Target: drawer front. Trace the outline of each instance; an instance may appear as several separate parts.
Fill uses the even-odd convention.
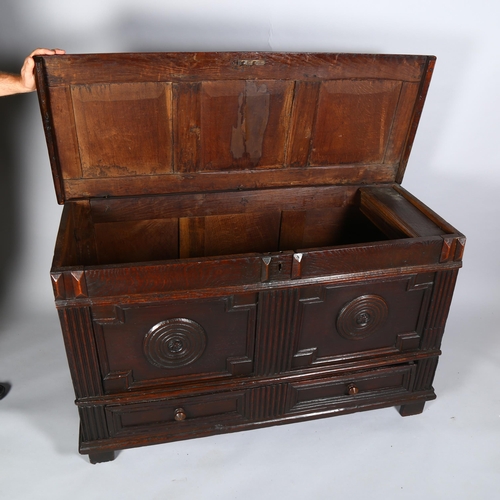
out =
[[[235,424],[244,420],[243,415],[243,393],[234,392],[198,397],[173,399],[151,402],[115,406],[111,405],[106,407],[106,415],[110,436],[115,437],[138,435],[167,433],[173,435],[177,435],[177,439],[181,439],[191,433],[194,438],[197,431],[206,433],[210,429],[216,430],[224,425]]]
[[[410,364],[332,377],[310,379],[306,381],[277,383],[234,391],[219,392],[207,395],[168,399],[151,402],[119,405],[108,405],[105,410],[110,436],[115,437],[158,435],[169,441],[239,429],[249,428],[268,423],[318,417],[324,415],[371,407],[401,404],[411,391],[414,380],[415,366]]]
[[[363,402],[376,399],[382,402],[386,399],[401,396],[411,392],[414,381],[416,366],[412,364],[402,366],[378,369],[373,371],[313,381],[308,381],[290,384],[289,391],[289,404],[288,409],[289,413],[328,410],[336,408],[344,408],[362,406]]]
[[[189,381],[251,374],[253,370],[253,359],[257,294],[242,294],[233,296],[208,299],[173,301],[165,303],[131,306],[93,307],[92,314],[99,360],[105,392],[109,394],[158,385],[179,384]]]

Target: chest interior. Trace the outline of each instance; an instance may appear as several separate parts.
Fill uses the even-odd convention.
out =
[[[419,209],[398,187],[403,175],[435,58],[420,56],[373,56],[341,54],[195,53],[71,56],[40,59],[37,66],[42,110],[58,200],[65,205],[62,231],[56,251],[55,266],[103,265],[250,253],[265,253],[354,244],[447,232],[439,223],[428,221],[423,235],[410,230]]]

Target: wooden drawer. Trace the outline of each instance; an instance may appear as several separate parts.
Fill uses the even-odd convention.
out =
[[[109,432],[111,437],[124,437],[139,434],[159,434],[164,433],[177,436],[173,439],[181,439],[185,433],[207,432],[209,430],[215,431],[229,424],[234,424],[243,420],[243,402],[244,398],[242,392],[233,392],[229,393],[215,394],[194,397],[170,399],[144,403],[136,403],[125,405],[110,405],[105,408]]]
[[[385,406],[410,393],[416,368],[412,363],[408,365],[384,368],[347,375],[296,382],[265,385],[236,392],[222,392],[206,395],[121,405],[110,405],[106,407],[107,422],[111,438],[138,434],[163,433],[168,434],[167,440],[182,439],[186,432],[203,435],[230,429],[250,427],[272,421],[287,420],[296,416],[306,417],[315,414],[347,411],[351,408],[376,405]]]
[[[365,403],[373,403],[373,399],[382,402],[393,396],[398,397],[411,392],[416,368],[414,364],[385,368],[350,375],[317,380],[294,383],[290,384],[288,413],[302,413],[328,411],[337,409],[342,410],[347,410],[351,407],[361,408]]]

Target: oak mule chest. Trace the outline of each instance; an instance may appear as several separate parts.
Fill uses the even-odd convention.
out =
[[[51,275],[81,422],[80,449],[93,463],[111,460],[120,449],[397,405],[402,415],[418,414],[435,395],[432,385],[446,320],[466,238],[400,186],[435,62],[434,57],[338,54],[236,53],[134,53],[36,57],[38,92],[58,202],[64,206]]]

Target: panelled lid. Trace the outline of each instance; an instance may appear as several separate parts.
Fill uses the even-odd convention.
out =
[[[433,56],[287,53],[144,53],[47,56],[36,58],[36,74],[40,103],[58,201],[95,197],[249,189],[284,186],[401,182],[403,176],[435,61]]]

